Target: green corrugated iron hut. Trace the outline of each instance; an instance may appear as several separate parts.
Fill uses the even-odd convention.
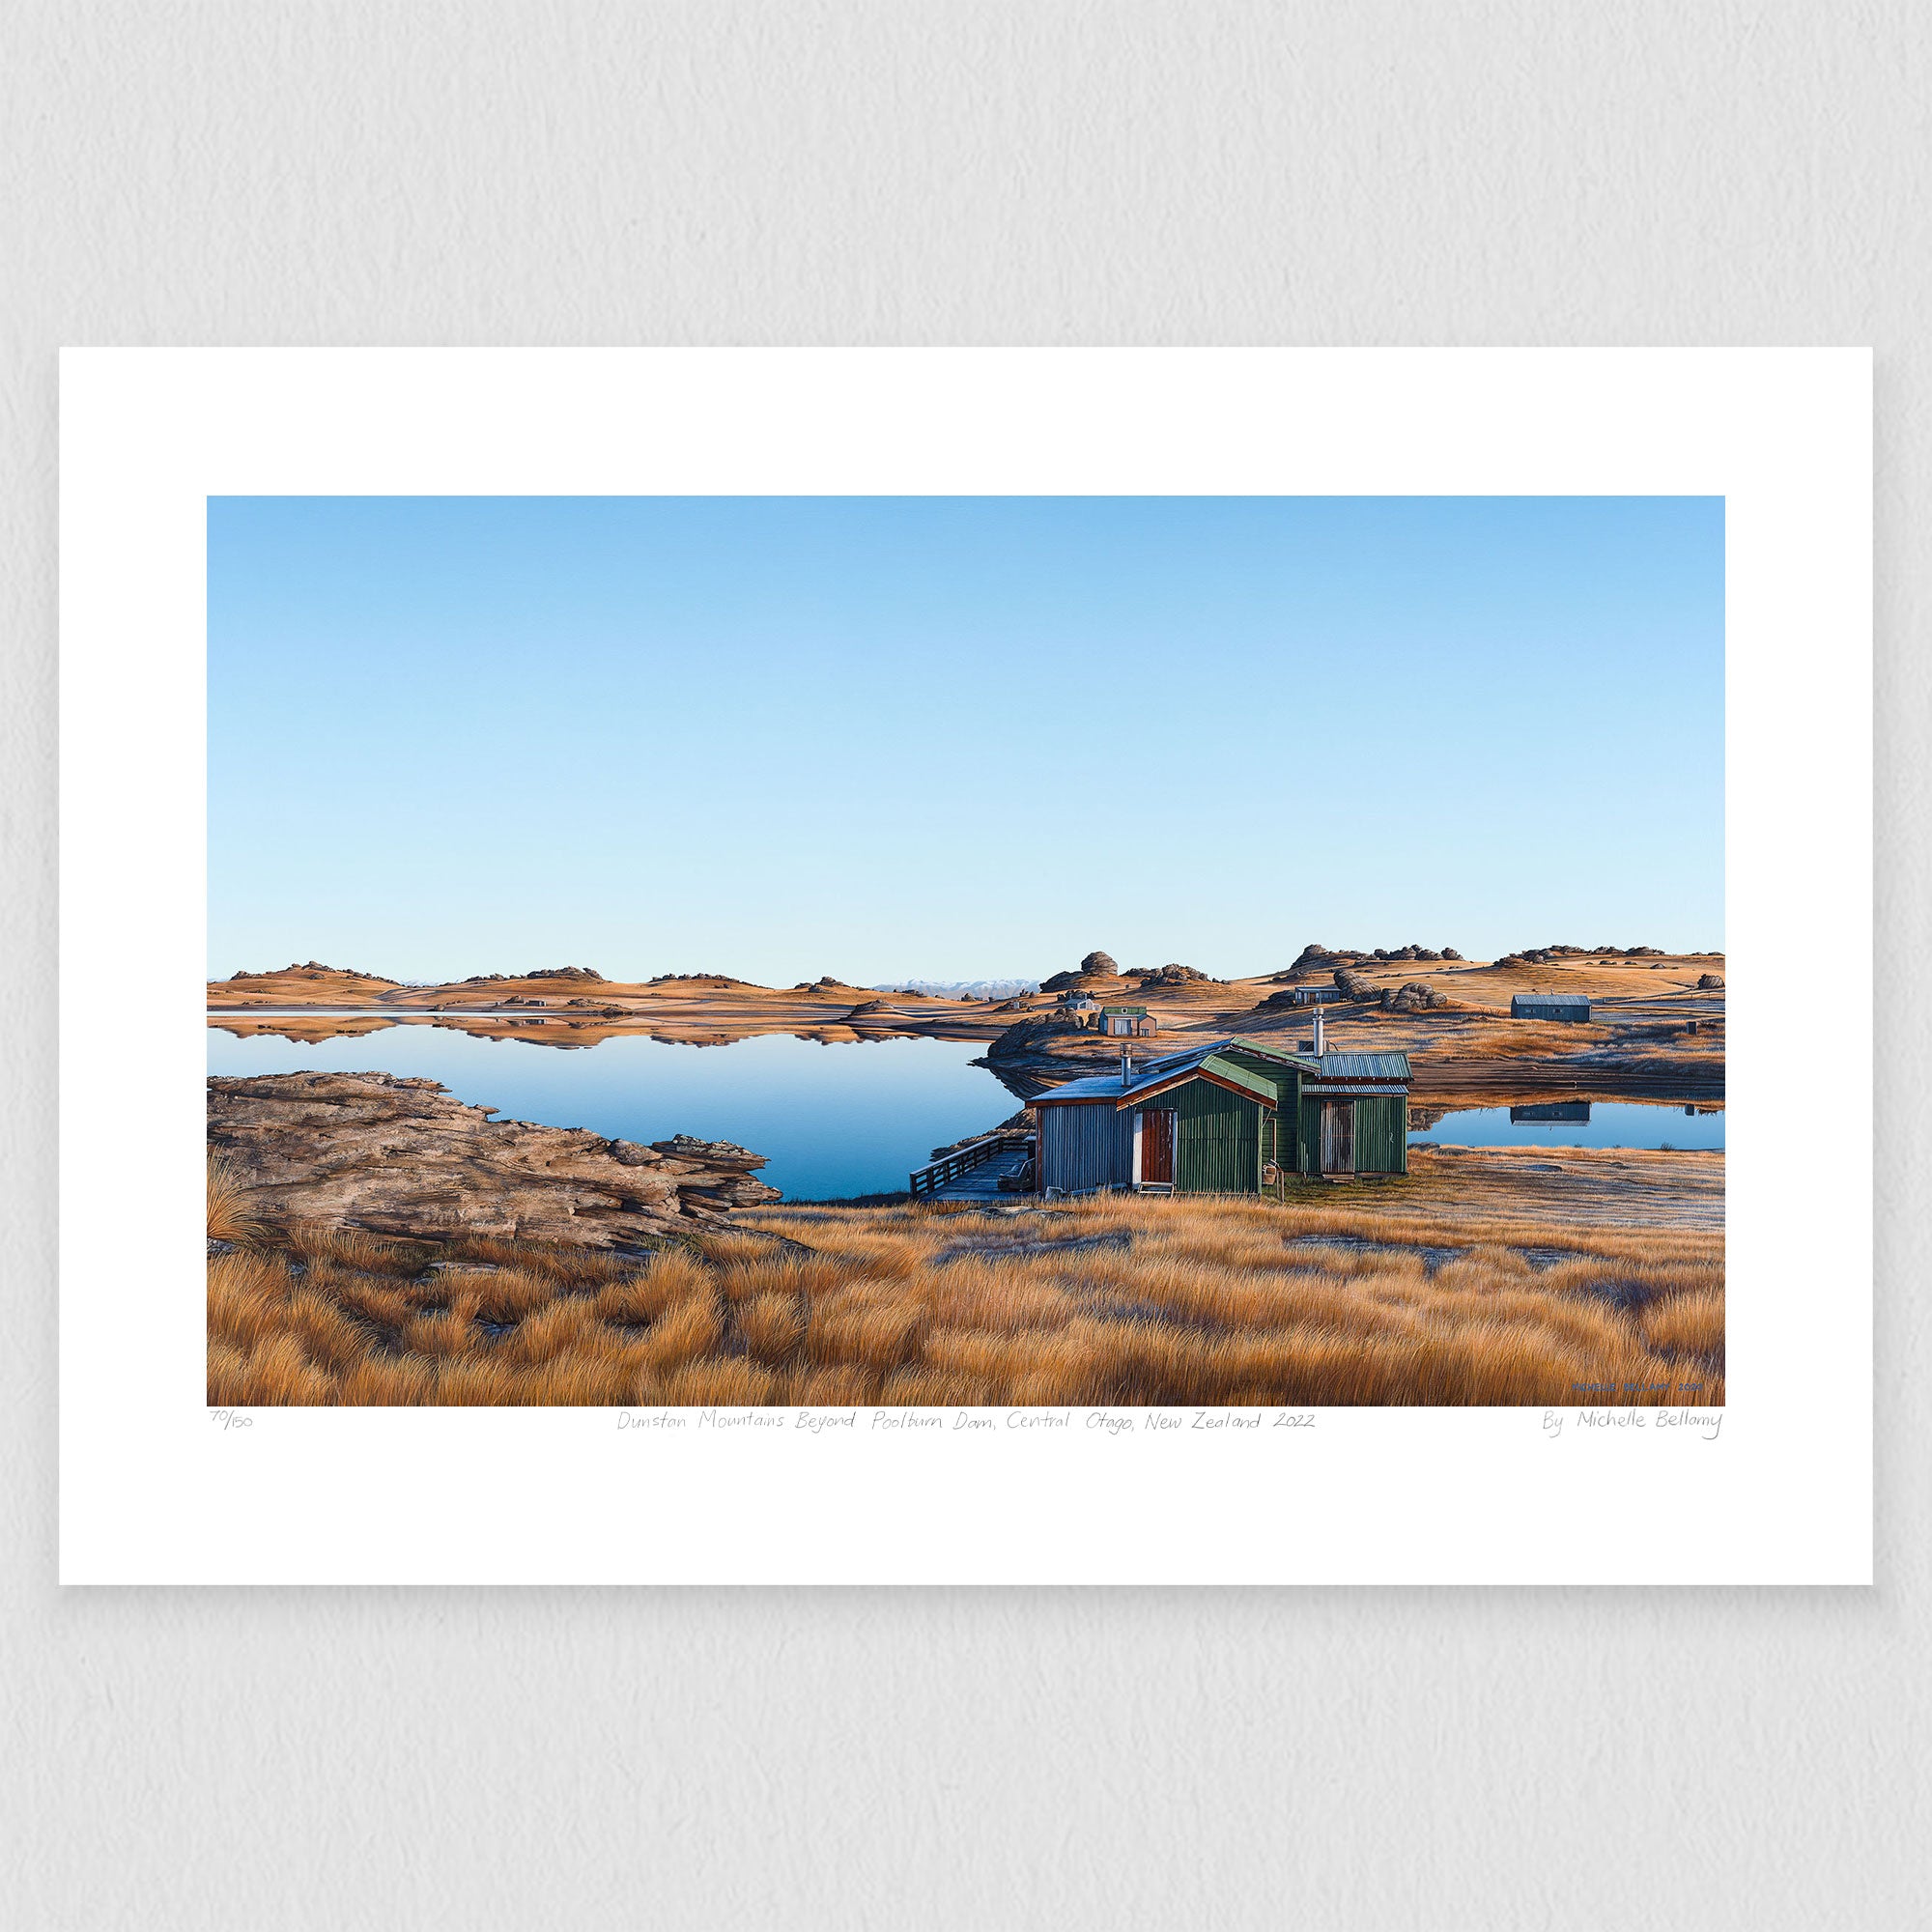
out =
[[[1158,1059],[1126,1073],[1075,1080],[1031,1101],[1038,1122],[1037,1185],[1072,1194],[1111,1188],[1255,1194],[1297,1173],[1333,1179],[1406,1172],[1408,1062],[1403,1053],[1292,1054],[1263,1042],[1233,1037]]]

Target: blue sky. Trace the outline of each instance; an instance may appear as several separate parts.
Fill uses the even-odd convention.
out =
[[[1331,946],[1451,945],[1472,957],[1543,942],[1722,947],[1723,506],[1719,498],[219,498],[209,503],[210,973],[316,958],[412,980],[585,963],[615,979],[703,969],[763,980],[1049,974],[1099,946],[1127,965],[1179,960],[1223,976],[1281,967],[1311,938]]]

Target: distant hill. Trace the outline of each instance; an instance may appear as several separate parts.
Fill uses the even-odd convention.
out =
[[[939,981],[928,980],[904,980],[877,984],[868,989],[881,992],[916,992],[954,998],[1006,999],[1020,993],[1037,991],[1039,982],[1036,980],[1010,979],[983,979],[970,981]]]

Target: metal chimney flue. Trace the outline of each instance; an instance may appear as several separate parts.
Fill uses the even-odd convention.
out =
[[[1314,1055],[1319,1058],[1324,1052],[1324,1034],[1323,1015],[1319,1005],[1315,1009],[1313,1020],[1314,1035],[1313,1039]]]

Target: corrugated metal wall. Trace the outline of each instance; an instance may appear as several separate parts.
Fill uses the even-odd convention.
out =
[[[1176,1191],[1200,1192],[1258,1192],[1260,1185],[1263,1107],[1258,1102],[1244,1098],[1206,1081],[1193,1081],[1161,1097],[1160,1104],[1174,1107],[1179,1115],[1176,1164]]]
[[[1266,1154],[1289,1172],[1299,1171],[1302,1167],[1295,1122],[1301,1076],[1299,1070],[1236,1047],[1220,1049],[1219,1057],[1232,1062],[1245,1071],[1257,1074],[1273,1083],[1279,1095],[1280,1122],[1272,1151]]]
[[[1406,1100],[1399,1096],[1364,1096],[1354,1100],[1354,1149],[1357,1173],[1405,1173],[1406,1169]]]
[[[1039,1184],[1070,1191],[1131,1182],[1132,1115],[1106,1102],[1039,1107]]]
[[[1320,1172],[1320,1153],[1321,1101],[1304,1096],[1299,1098],[1297,1125],[1298,1129],[1297,1171],[1312,1175]]]
[[[1360,1096],[1350,1101],[1354,1111],[1353,1139],[1355,1173],[1406,1173],[1407,1100],[1402,1095]],[[1301,1172],[1320,1173],[1321,1098],[1302,1097],[1298,1111],[1301,1147]]]
[[[1298,1072],[1232,1049],[1226,1057],[1276,1083],[1285,1097],[1280,1115],[1208,1081],[1190,1081],[1149,1103],[1176,1111],[1175,1186],[1179,1192],[1259,1192],[1262,1164],[1271,1159],[1287,1172],[1318,1172],[1321,1100],[1301,1095]],[[1040,1184],[1069,1191],[1131,1183],[1133,1113],[1101,1103],[1040,1108]],[[1356,1173],[1406,1173],[1407,1102],[1403,1095],[1366,1095],[1352,1099]]]
[[[1542,1019],[1568,1023],[1588,1022],[1592,1016],[1588,999],[1580,996],[1574,1001],[1558,998],[1547,1004],[1530,1004],[1521,995],[1512,996],[1511,1016]]]

